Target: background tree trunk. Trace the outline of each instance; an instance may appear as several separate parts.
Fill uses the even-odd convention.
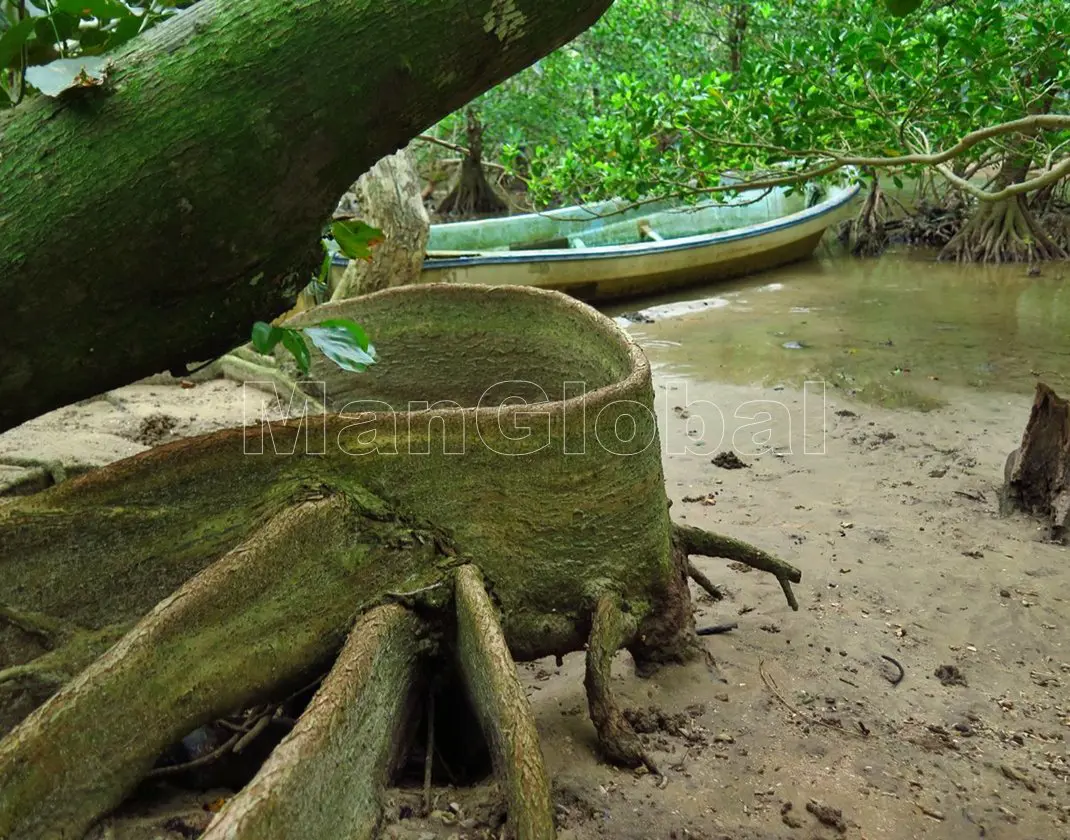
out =
[[[1006,515],[1016,509],[1048,520],[1050,539],[1066,543],[1070,526],[1070,402],[1060,397],[1044,383],[1038,383],[1033,407],[1019,447],[1008,456],[1005,467],[1005,481],[1001,495],[1001,513]]]
[[[483,128],[476,110],[470,107],[467,111],[466,134],[468,153],[463,158],[458,175],[453,187],[437,208],[439,214],[464,217],[485,215],[504,214],[509,208],[487,180],[483,169],[482,160]]]
[[[336,0],[205,0],[147,33],[116,54],[104,88],[76,91],[57,99],[38,97],[0,117],[0,327],[5,337],[4,365],[0,369],[0,431],[62,405],[167,369],[219,355],[247,339],[253,321],[270,319],[286,310],[320,258],[318,238],[341,194],[366,170],[431,124],[591,26],[612,1],[454,0],[422,4]]]
[[[405,148],[383,159],[357,181],[354,192],[361,219],[385,232],[385,240],[375,247],[370,261],[352,260],[330,295],[332,300],[339,300],[395,286],[419,283],[429,234],[430,220],[423,202],[421,181],[409,149]]]

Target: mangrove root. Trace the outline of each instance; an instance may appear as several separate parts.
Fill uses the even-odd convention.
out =
[[[515,840],[553,840],[555,833],[550,788],[533,715],[493,605],[484,587],[482,575],[476,567],[469,565],[456,570],[455,593],[457,617],[457,652],[461,672],[485,737],[491,748],[493,762],[508,805],[508,819]]]
[[[617,650],[626,645],[635,632],[635,625],[621,609],[617,596],[607,593],[599,597],[594,613],[586,657],[585,685],[590,715],[598,736],[599,743],[607,759],[616,764],[628,767],[646,765],[651,772],[658,773],[657,767],[645,752],[638,736],[617,705],[611,691],[611,673],[612,661]]]
[[[796,612],[799,607],[790,584],[801,582],[801,572],[793,566],[745,542],[729,537],[712,533],[692,526],[673,523],[673,537],[686,554],[730,559],[774,575],[780,584],[789,605]]]
[[[236,708],[246,707],[323,661],[340,644],[339,629],[348,624],[360,582],[347,568],[363,559],[394,565],[402,576],[412,560],[424,567],[435,558],[434,542],[391,551],[397,536],[378,501],[316,490],[306,492],[236,547],[167,597],[112,648],[36,710],[0,744],[0,837],[39,838],[79,836],[102,814],[115,807],[151,769],[159,753],[191,730]]]
[[[437,209],[441,215],[468,216],[505,213],[508,208],[505,202],[501,199],[487,180],[483,169],[482,158],[483,128],[474,109],[469,107],[466,118],[466,128],[468,148],[460,168],[456,183],[448,194],[440,203]]]
[[[552,801],[531,712],[514,663],[578,651],[589,643],[588,693],[605,752],[636,760],[609,691],[609,659],[624,644],[640,672],[701,653],[689,592],[689,553],[733,558],[773,573],[784,583],[799,580],[799,571],[749,545],[670,522],[649,365],[639,349],[609,319],[565,295],[525,288],[431,284],[393,289],[300,313],[288,325],[298,327],[332,318],[356,318],[373,337],[384,363],[353,377],[313,350],[310,382],[318,383],[329,414],[231,429],[160,446],[30,496],[4,500],[0,512],[0,838],[78,838],[149,776],[181,776],[197,759],[190,737],[210,731],[209,766],[198,765],[189,776],[208,775],[242,752],[241,792],[216,818],[210,838],[374,836],[374,796],[412,740],[400,736],[422,688],[423,631],[454,645],[459,669],[495,764],[513,835],[534,840],[553,838]],[[277,722],[294,728],[253,776],[270,738],[264,729]],[[300,712],[311,678],[325,672],[340,648],[344,650],[309,707]],[[591,591],[614,594],[598,606],[592,623]],[[504,382],[503,405],[493,405],[494,386]],[[587,384],[580,397],[566,391],[576,381]],[[610,437],[617,427],[630,430],[628,441]],[[519,387],[528,404],[514,404]]]
[[[723,600],[725,596],[723,591],[718,587],[700,570],[695,566],[693,562],[689,561],[687,569],[689,577],[714,600],[718,601]]]
[[[1051,238],[1035,217],[1027,203],[1018,195],[1005,201],[981,203],[968,221],[940,252],[939,259],[966,262],[1000,263],[1007,262],[1030,262],[1067,258],[1067,252]]]
[[[331,671],[292,731],[281,741],[255,777],[215,818],[201,840],[306,840],[310,838],[372,837],[380,824],[382,793],[398,760],[402,731],[410,716],[418,680],[421,646],[421,622],[402,606],[388,605],[373,609],[356,622]]]

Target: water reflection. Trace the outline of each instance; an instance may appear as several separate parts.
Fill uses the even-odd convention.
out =
[[[861,399],[890,406],[929,408],[943,404],[946,386],[978,388],[1015,393],[1031,393],[1039,377],[1063,394],[1070,391],[1070,263],[1045,264],[1040,277],[1028,277],[1025,266],[964,266],[935,262],[931,255],[914,253],[863,259],[826,257],[734,282],[646,302],[640,312],[655,323],[630,323],[628,327],[660,369],[711,381],[800,385],[807,380],[821,379]],[[609,312],[620,315],[626,306]]]

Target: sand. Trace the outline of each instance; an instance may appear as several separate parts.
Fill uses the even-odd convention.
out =
[[[645,738],[665,777],[620,771],[599,762],[582,686],[583,654],[522,665],[557,792],[562,840],[593,838],[922,838],[1070,838],[1070,557],[1066,548],[1046,543],[1037,523],[1025,517],[998,518],[997,495],[1006,453],[1018,443],[1028,414],[1030,398],[966,390],[946,394],[950,407],[927,413],[885,410],[810,391],[780,390],[675,380],[656,375],[667,488],[677,518],[749,540],[801,567],[800,611],[791,612],[773,578],[713,560],[698,563],[730,596],[717,604],[695,591],[699,626],[737,620],[738,629],[703,639],[716,664],[667,668],[651,679],[637,679],[626,654],[619,657],[615,685],[626,705],[644,711]],[[101,465],[170,439],[242,423],[249,395],[230,381],[201,382],[187,389],[164,376],[49,414],[0,437],[0,460],[28,459],[83,468]],[[493,809],[480,801],[486,791],[442,789],[434,818],[395,820],[409,793],[391,792],[386,836],[414,840],[496,836],[479,823]],[[211,816],[199,807],[218,793],[195,797],[190,817],[117,824],[93,836],[178,838]],[[710,460],[727,449],[749,466],[723,470]],[[737,435],[739,429],[764,408],[770,415]],[[16,477],[27,467],[7,467],[0,479]]]

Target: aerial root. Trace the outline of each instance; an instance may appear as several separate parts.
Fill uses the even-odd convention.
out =
[[[653,773],[660,772],[645,752],[638,735],[625,718],[613,696],[611,686],[612,661],[617,651],[627,643],[636,631],[635,623],[621,609],[619,599],[615,594],[605,593],[599,599],[595,608],[586,656],[585,684],[590,716],[598,734],[599,743],[607,759],[615,764],[630,767],[644,765]]]
[[[723,600],[725,596],[723,591],[718,587],[700,570],[689,559],[687,567],[688,576],[701,588],[715,600]]]
[[[357,621],[331,671],[292,730],[273,751],[254,778],[218,813],[201,840],[303,840],[316,837],[374,837],[381,819],[382,790],[399,758],[402,730],[410,716],[417,693],[421,660],[422,622],[399,604],[374,608]]]
[[[801,581],[801,573],[799,569],[760,549],[745,542],[687,525],[673,523],[673,533],[674,539],[688,555],[696,555],[723,558],[739,562],[756,569],[770,573],[778,580],[790,607],[796,611],[800,608],[790,585]]]
[[[511,835],[518,840],[552,840],[556,837],[550,787],[532,711],[520,682],[495,607],[484,586],[482,575],[475,566],[465,565],[457,568],[455,580],[455,601],[457,617],[457,651],[460,670],[473,706],[490,749],[497,778],[505,794]]]
[[[0,604],[0,624],[6,624],[14,627],[36,638],[42,642],[49,648],[55,647],[69,632],[67,627],[53,617],[45,614],[16,608],[8,605]]]
[[[93,822],[120,803],[152,767],[161,751],[195,728],[234,709],[251,706],[328,655],[333,646],[324,629],[315,624],[339,582],[313,570],[334,547],[346,520],[347,501],[337,495],[287,506],[245,541],[164,599],[115,644],[48,699],[0,741],[0,837],[18,837],[24,840],[81,836]],[[321,535],[314,552],[306,546],[308,532]],[[286,563],[286,574],[279,574],[280,561]]]
[[[280,367],[277,360],[271,356],[263,356],[250,348],[243,346],[237,348],[217,359],[195,375],[191,375],[191,379],[209,379],[220,377],[242,384],[257,385],[271,385],[278,394],[287,396],[295,392],[298,383]],[[307,401],[307,411],[316,414],[327,413],[324,405],[308,394],[304,394],[303,399]]]
[[[974,261],[987,263],[1026,262],[1066,258],[1067,252],[1052,239],[1027,204],[1019,195],[1006,201],[985,204],[977,209],[969,220],[941,251],[939,258],[943,260],[953,259],[962,262]]]
[[[12,457],[6,456],[0,459],[0,466],[13,467],[24,471],[8,479],[0,479],[0,496],[34,492],[65,482],[68,477],[68,471],[61,461],[30,458]]]

